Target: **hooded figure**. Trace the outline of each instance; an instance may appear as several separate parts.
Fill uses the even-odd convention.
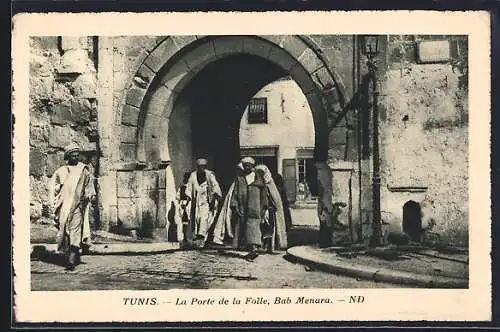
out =
[[[288,200],[285,188],[284,183],[283,177],[278,173],[277,174],[276,172],[274,181],[278,191],[279,192],[283,207],[286,228],[286,232],[289,232],[291,230],[292,224],[291,214]]]
[[[280,193],[274,181],[270,170],[266,165],[260,164],[255,167],[256,171],[261,173],[266,184],[269,194],[269,209],[263,224],[262,230],[263,242],[268,252],[271,252],[276,249],[288,249],[287,240],[286,225],[284,207]]]
[[[243,174],[236,176],[229,206],[233,215],[235,216],[233,240],[233,247],[250,250],[251,259],[257,257],[257,252],[262,246],[262,236],[261,225],[268,210],[269,206],[269,195],[266,184],[262,175],[254,170],[255,162],[251,157],[242,158]]]

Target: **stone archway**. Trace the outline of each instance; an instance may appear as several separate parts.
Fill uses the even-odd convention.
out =
[[[319,48],[307,37],[299,36],[170,36],[160,41],[140,65],[126,94],[121,119],[120,161],[129,166],[122,172],[118,171],[118,182],[131,181],[139,184],[124,197],[118,197],[118,219],[128,218],[134,204],[136,205],[133,215],[143,224],[148,220],[152,227],[163,227],[166,223],[167,198],[163,203],[163,198],[172,190],[173,183],[163,185],[165,174],[164,170],[167,165],[174,162],[169,146],[170,117],[174,106],[180,94],[193,79],[209,64],[225,58],[240,54],[255,56],[271,63],[290,75],[300,87],[309,103],[312,112],[315,129],[315,156],[318,166],[319,196],[318,213],[321,219],[327,218],[331,210],[331,172],[327,166],[329,129],[341,112],[344,100],[348,99],[339,77],[322,56]]]

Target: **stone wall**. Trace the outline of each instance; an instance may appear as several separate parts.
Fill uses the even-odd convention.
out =
[[[100,188],[99,199],[101,218],[101,228],[105,230],[112,230],[118,228],[118,215],[123,213],[118,211],[118,185],[121,175],[116,173],[116,169],[122,169],[119,164],[124,161],[120,159],[120,152],[121,142],[125,142],[125,145],[135,142],[136,127],[122,123],[122,111],[126,102],[125,93],[129,87],[134,86],[134,73],[152,48],[156,45],[157,37],[151,36],[105,37],[99,37],[98,54],[99,63],[101,63],[98,74],[99,90],[99,105],[98,114],[99,118],[100,158],[99,180]]]
[[[57,168],[64,164],[63,155],[64,147],[72,142],[80,143],[85,153],[82,161],[90,163],[93,173],[97,160],[96,154],[98,138],[97,125],[96,76],[95,49],[95,39],[91,37],[74,38],[64,37],[31,37],[30,42],[30,98],[29,102],[30,126],[30,189],[31,193],[30,204],[30,218],[32,222],[44,221],[49,217],[47,184],[49,179]]]
[[[443,241],[466,245],[468,241],[468,143],[467,58],[467,37],[425,36],[389,36],[386,55],[387,67],[381,81],[381,111],[380,115],[381,145],[382,208],[384,218],[396,229],[401,227],[403,205],[407,199],[399,199],[409,193],[390,192],[389,187],[424,187],[420,204],[425,206],[426,214],[424,224],[431,216],[437,222],[434,231],[438,233]],[[416,44],[419,40],[443,39],[451,41],[452,60],[444,63],[419,64],[416,58]]]
[[[311,39],[321,51],[322,55],[333,69],[338,73],[337,79],[344,89],[344,103],[348,103],[356,91],[353,74],[354,61],[353,56],[354,49],[353,42],[353,37],[348,35],[335,36],[323,35],[310,35]],[[329,162],[333,163],[346,160],[353,161],[357,160],[356,144],[356,120],[354,112],[349,112],[346,117],[330,132],[329,139]],[[338,100],[328,100],[332,105],[340,101]]]
[[[128,36],[126,37],[115,37],[109,38],[112,45],[113,55],[112,59],[113,77],[113,113],[117,121],[121,119],[121,114],[123,106],[126,102],[125,97],[125,92],[131,87],[135,86],[136,82],[139,78],[133,76],[144,59],[157,44],[160,41],[166,37],[144,36]],[[121,124],[118,121],[116,126]]]

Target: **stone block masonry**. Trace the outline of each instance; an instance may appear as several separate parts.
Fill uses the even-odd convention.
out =
[[[93,47],[94,39],[90,37],[31,37],[30,43],[30,148],[31,222],[44,222],[50,213],[47,191],[48,180],[58,168],[64,164],[63,153],[64,147],[73,142],[79,143],[83,148],[85,157],[92,156],[96,159],[98,138],[97,129],[97,102],[96,98],[97,86],[96,73],[97,69],[94,60]]]

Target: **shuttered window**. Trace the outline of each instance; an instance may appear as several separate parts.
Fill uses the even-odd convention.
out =
[[[296,201],[296,159],[283,159],[282,164],[282,169],[284,185],[287,196],[288,202],[292,204]]]

